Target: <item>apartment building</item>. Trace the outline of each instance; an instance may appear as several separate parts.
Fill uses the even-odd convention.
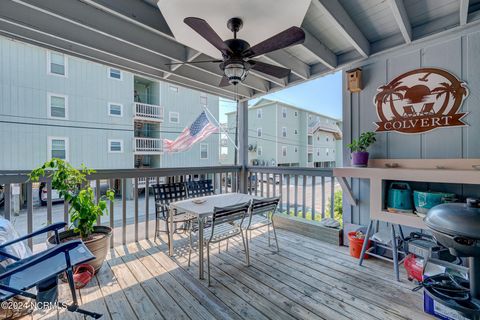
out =
[[[324,115],[281,102],[267,99],[261,99],[249,108],[248,120],[249,134],[249,161],[250,165],[269,166],[332,167],[341,164],[342,154],[341,141],[342,137],[341,126],[341,121]],[[236,112],[227,113],[229,133],[233,138],[236,122]],[[234,154],[234,146],[229,143],[227,160],[229,163],[233,162]]]
[[[122,70],[6,38],[0,36],[0,133],[3,143],[0,155],[0,169],[5,170],[30,170],[50,158],[57,157],[70,161],[74,166],[85,165],[99,169],[146,167],[176,167],[217,165],[219,161],[219,136],[215,134],[183,153],[169,154],[163,152],[162,143],[163,138],[175,139],[185,127],[191,124],[206,107],[218,119],[218,97],[172,84],[151,79]],[[25,157],[27,149],[34,156]]]

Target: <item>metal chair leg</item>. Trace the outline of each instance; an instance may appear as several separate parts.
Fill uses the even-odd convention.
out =
[[[278,241],[276,233],[275,225],[274,224],[273,219],[271,220],[273,232],[276,244],[277,253],[278,251],[279,253],[279,248]]]
[[[210,245],[211,244],[207,243],[207,265],[208,281],[208,286],[211,286],[211,282],[210,269]]]
[[[154,242],[156,242],[158,235],[158,217],[156,217],[155,220],[155,227],[154,238]]]
[[[248,267],[250,265],[249,252],[248,244],[248,240],[246,240],[244,235],[243,232],[244,231],[241,231],[242,241],[243,241],[246,257],[246,263]]]
[[[267,227],[268,243],[269,248],[271,246],[270,235],[270,225],[268,222]]]
[[[190,267],[191,263],[191,256],[193,249],[192,233],[190,230],[189,239],[189,243],[190,245],[189,250],[188,263],[188,267]]]
[[[362,248],[360,256],[359,265],[361,266],[363,262],[364,257],[367,247],[369,241],[370,233],[371,230],[373,225],[373,220],[371,220],[367,228],[367,232],[366,233],[364,242]]]

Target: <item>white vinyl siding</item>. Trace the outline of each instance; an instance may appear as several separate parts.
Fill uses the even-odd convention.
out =
[[[109,103],[108,106],[108,112],[109,116],[120,117],[124,116],[123,115],[123,105],[118,103]]]
[[[51,75],[63,76],[66,77],[67,75],[67,58],[64,54],[56,52],[48,51],[47,52],[47,73]]]
[[[57,158],[67,161],[68,161],[68,155],[69,151],[68,138],[64,137],[48,137],[48,159]]]
[[[123,153],[123,140],[119,140],[109,139],[108,142],[108,149],[109,153]]]
[[[52,93],[48,93],[47,95],[48,115],[49,118],[58,119],[68,119],[68,97],[64,95],[56,94]]]
[[[114,68],[108,68],[108,77],[112,79],[118,80],[122,80],[123,78],[122,71],[118,69]]]
[[[200,159],[208,159],[208,144],[200,144]]]
[[[179,123],[179,113],[177,112],[169,112],[169,122],[172,123]]]

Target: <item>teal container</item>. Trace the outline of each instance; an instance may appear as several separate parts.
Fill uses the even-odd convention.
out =
[[[392,182],[389,187],[387,201],[387,207],[388,211],[395,212],[395,211],[402,212],[413,212],[412,191],[409,184],[405,182]]]
[[[414,191],[413,195],[415,207],[416,211],[422,214],[427,214],[428,210],[437,205],[444,203],[456,202],[456,195],[452,193],[439,192],[425,191]]]

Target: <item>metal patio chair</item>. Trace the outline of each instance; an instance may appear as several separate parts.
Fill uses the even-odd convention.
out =
[[[247,241],[248,241],[248,233],[250,230],[250,242],[251,240],[251,231],[257,229],[267,226],[268,238],[268,245],[271,246],[270,226],[273,231],[277,253],[279,250],[278,241],[276,233],[275,226],[273,221],[273,217],[277,209],[280,199],[279,197],[271,197],[273,198],[260,199],[258,200],[254,199],[251,206],[249,215],[246,220],[246,225],[245,229]]]
[[[226,240],[236,236],[241,235],[246,257],[246,263],[248,267],[250,263],[249,256],[248,244],[243,234],[242,223],[249,211],[250,206],[250,202],[245,202],[247,203],[224,207],[215,207],[210,227],[204,229],[204,239],[207,252],[207,263],[208,283],[209,287],[211,283],[210,270],[210,245]],[[191,254],[193,250],[193,246],[192,235],[198,231],[197,226],[192,226],[190,233],[190,245],[188,261],[188,266],[190,266],[191,258]],[[235,224],[234,221],[240,221],[240,224]]]
[[[190,229],[190,221],[195,218],[193,215],[186,213],[179,213],[174,209],[169,208],[170,203],[187,199],[187,193],[186,184],[182,181],[177,183],[156,184],[152,186],[154,191],[155,203],[155,232],[154,241],[159,237],[159,233],[163,232],[167,234],[167,239],[169,239],[170,232],[169,227],[169,217],[172,212],[174,223],[176,225],[180,223],[184,225],[183,230],[187,230]],[[161,230],[159,223],[160,221],[164,221],[166,226],[165,230]],[[167,240],[167,244],[169,244],[169,240]]]
[[[58,277],[65,272],[73,300],[72,304],[68,305],[62,302],[57,302],[59,306],[67,309],[68,311],[75,312],[98,319],[103,315],[79,308],[73,277],[73,266],[87,262],[95,258],[81,240],[75,240],[56,245],[44,251],[35,254],[23,259],[21,259],[9,253],[8,247],[30,238],[53,231],[55,235],[56,242],[60,243],[58,235],[58,231],[66,226],[65,222],[53,224],[30,234],[2,244],[0,246],[0,261],[10,259],[14,261],[4,267],[0,265],[0,302],[6,301],[18,295],[35,300],[38,302],[48,302],[57,301],[58,297],[57,287],[58,283]],[[37,286],[37,293],[32,293],[30,289]]]
[[[206,180],[191,181],[187,182],[187,189],[188,197],[190,198],[206,196],[212,195],[215,193],[214,190],[213,184],[211,179],[204,179]]]

